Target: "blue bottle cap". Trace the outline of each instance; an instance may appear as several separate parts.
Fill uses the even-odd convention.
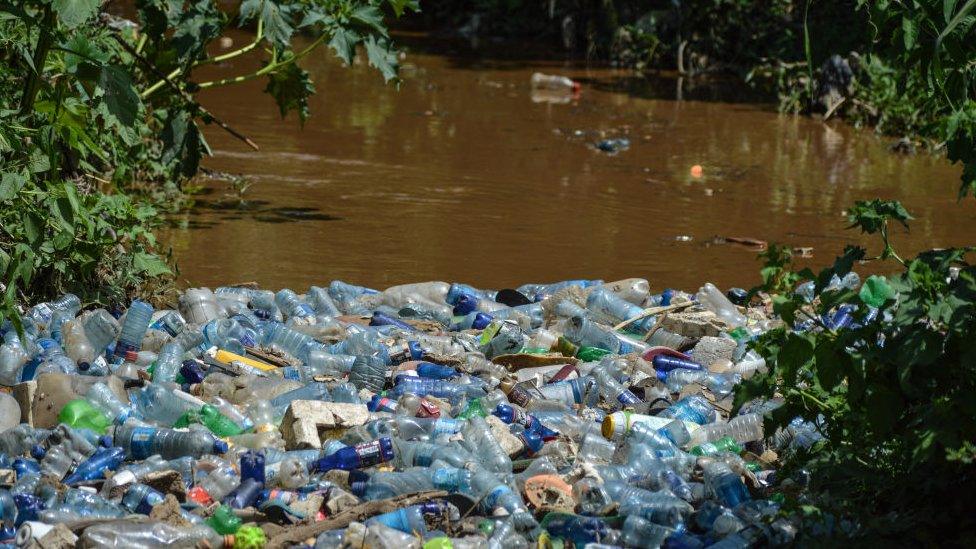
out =
[[[476,310],[478,303],[478,299],[476,296],[466,293],[461,293],[458,297],[453,309],[453,314],[457,316],[464,316]]]
[[[228,443],[222,440],[215,440],[213,446],[213,451],[214,455],[226,453],[229,449]]]
[[[412,360],[421,360],[426,353],[418,341],[409,340],[407,344]]]
[[[46,453],[46,449],[39,445],[36,444],[31,447],[30,454],[34,459],[41,460],[45,457]]]
[[[106,448],[112,447],[113,441],[113,437],[107,434],[99,436],[99,445]]]

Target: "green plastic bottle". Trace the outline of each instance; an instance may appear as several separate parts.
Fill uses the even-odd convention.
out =
[[[708,456],[723,452],[741,453],[743,450],[735,440],[731,437],[726,436],[712,442],[693,447],[690,453],[697,456]]]
[[[579,348],[576,354],[576,357],[585,362],[592,362],[600,360],[604,356],[611,353],[609,351],[601,348],[595,347],[584,346]]]
[[[220,505],[211,517],[206,520],[207,524],[217,532],[222,535],[235,534],[241,527],[242,523],[241,519],[234,514],[233,509],[226,505]]]
[[[63,423],[73,428],[81,428],[88,429],[99,434],[104,434],[112,423],[106,416],[96,409],[86,399],[76,399],[67,403],[61,410],[58,417],[60,423]]]
[[[483,407],[481,398],[476,398],[468,402],[468,403],[464,410],[457,415],[455,419],[469,419],[476,416],[481,417],[485,417],[488,415]]]
[[[242,429],[230,419],[225,416],[215,407],[209,404],[205,404],[200,410],[194,411],[186,411],[173,426],[177,428],[184,428],[193,423],[203,424],[214,434],[220,437],[225,437],[238,435],[243,433]]]

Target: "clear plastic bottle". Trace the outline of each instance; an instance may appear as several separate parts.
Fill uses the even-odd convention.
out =
[[[307,296],[316,314],[331,317],[341,316],[341,312],[329,294],[327,290],[316,286],[311,286],[307,292]]]
[[[620,504],[619,513],[626,516],[637,516],[658,524],[674,527],[684,523],[694,510],[690,504],[665,490],[655,492],[631,486],[626,483],[617,481],[609,481],[603,485],[614,501]]]
[[[433,469],[417,467],[408,469],[403,471],[377,472],[369,474],[365,480],[357,480],[350,483],[353,494],[367,501],[383,499],[409,493],[434,489],[434,483],[432,479]]]
[[[7,386],[12,386],[17,384],[20,380],[22,370],[24,366],[31,357],[27,350],[23,345],[15,330],[9,328],[3,335],[4,342],[0,349],[0,384]]]
[[[92,385],[86,393],[85,398],[97,409],[116,424],[120,424],[124,423],[131,417],[141,419],[141,415],[128,404],[123,402],[106,384],[99,382]]]
[[[533,89],[542,89],[555,91],[578,92],[580,89],[580,84],[565,76],[553,75],[549,75],[536,72],[531,75],[530,82]],[[554,285],[541,285],[544,286],[556,286]]]
[[[746,323],[746,318],[724,294],[711,283],[707,283],[699,289],[697,296],[698,301],[704,306],[716,314],[718,318],[725,322],[732,327],[744,326]]]
[[[148,385],[136,395],[135,401],[139,410],[144,418],[166,426],[173,425],[186,412],[199,409],[206,403],[201,400],[189,394],[161,383],[154,383]]]
[[[490,472],[484,469],[474,469],[471,480],[472,489],[479,499],[485,513],[489,515],[495,514],[496,509],[504,510],[511,516],[514,524],[519,530],[529,530],[539,525],[520,497],[513,489]]]
[[[673,529],[660,525],[644,519],[633,514],[625,519],[622,531],[621,540],[624,545],[631,547],[660,547],[673,531]]]
[[[96,309],[86,316],[84,322],[84,329],[90,343],[95,351],[96,355],[100,355],[104,353],[108,345],[117,339],[121,329],[117,320],[109,313],[104,309]]]
[[[587,308],[592,312],[602,316],[615,324],[638,316],[644,311],[641,307],[630,302],[603,287],[592,289],[587,298]],[[656,320],[652,315],[628,324],[627,329],[631,331],[638,331],[643,334],[652,327]]]
[[[359,389],[366,389],[375,392],[382,390],[386,382],[387,364],[380,356],[374,355],[361,356],[361,355],[356,357],[350,370],[349,377],[349,382],[353,384]]]
[[[164,522],[150,521],[135,522],[131,521],[113,521],[93,525],[85,529],[78,542],[81,547],[93,547],[139,549],[146,549],[162,547],[193,547],[206,546],[214,548],[224,547],[229,540],[206,525],[193,524],[177,527]]]
[[[213,469],[192,488],[187,493],[187,497],[198,503],[206,505],[214,501],[220,501],[240,484],[240,479],[238,473],[233,470],[229,465],[224,464]]]
[[[316,313],[312,306],[304,302],[291,289],[281,289],[275,296],[275,302],[280,311],[284,314],[286,318],[295,318],[314,323],[316,315]]]
[[[740,504],[751,499],[749,494],[739,475],[733,471],[727,464],[721,461],[712,461],[703,465],[704,476],[706,487],[709,493],[727,507],[734,508]]]
[[[126,312],[125,317],[115,349],[115,355],[119,357],[124,357],[126,352],[131,350],[138,352],[141,348],[142,340],[145,335],[150,323],[154,310],[152,306],[140,300],[134,300]]]
[[[174,341],[164,345],[157,357],[152,376],[155,382],[174,382],[182,365],[182,358],[185,350],[176,342]]]
[[[680,400],[676,403],[663,411],[658,415],[662,417],[667,417],[704,425],[713,422],[716,416],[716,412],[713,406],[704,397],[697,395],[691,395]]]
[[[42,373],[51,372],[70,374],[74,374],[78,371],[76,363],[66,356],[62,348],[54,339],[42,338],[37,341],[40,352],[39,356],[43,361],[34,374],[33,379]]]
[[[208,288],[189,288],[179,297],[179,308],[181,313],[188,322],[195,324],[202,325],[216,318],[223,316],[221,309],[213,292]]]
[[[284,351],[303,362],[307,362],[310,351],[316,348],[322,348],[321,344],[317,343],[313,338],[303,333],[293,329],[279,322],[268,322],[264,327],[264,334],[263,343],[267,346],[274,346]]]
[[[85,364],[91,364],[96,359],[97,355],[96,351],[89,341],[84,328],[80,320],[70,320],[61,327],[62,339],[62,345],[68,357],[80,365]]]
[[[472,455],[477,457],[489,472],[507,475],[512,474],[512,461],[495,439],[485,419],[479,416],[471,417],[462,431],[464,438],[462,443]]]

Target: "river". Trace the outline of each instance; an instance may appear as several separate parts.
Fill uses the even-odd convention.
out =
[[[856,199],[899,198],[917,218],[908,230],[893,230],[894,245],[909,254],[924,248],[970,244],[976,231],[976,209],[955,200],[960,170],[938,156],[900,156],[887,150],[892,140],[838,122],[776,114],[774,107],[728,86],[682,81],[667,77],[643,78],[625,70],[515,56],[472,55],[464,52],[430,53],[440,44],[418,35],[401,35],[407,49],[399,91],[361,61],[346,69],[325,49],[305,62],[319,92],[310,102],[312,116],[302,128],[293,113],[283,120],[259,80],[201,94],[201,104],[260,145],[256,152],[213,125],[204,130],[214,154],[203,162],[210,169],[243,174],[251,184],[241,206],[225,181],[205,181],[192,210],[177,217],[165,236],[178,262],[181,284],[209,286],[254,281],[271,290],[286,286],[300,291],[338,279],[380,288],[398,283],[435,279],[495,288],[562,279],[646,277],[654,288],[696,289],[702,282],[749,287],[759,280],[755,249],[722,242],[720,237],[747,237],[812,249],[809,266],[827,265],[851,240],[879,247],[846,227],[844,209]],[[567,75],[583,83],[579,98],[542,96],[530,90],[530,76],[534,71]],[[629,138],[630,149],[609,155],[592,146],[604,136]],[[238,73],[257,66],[255,58],[217,68],[213,75]],[[693,165],[703,166],[700,179],[690,176]]]

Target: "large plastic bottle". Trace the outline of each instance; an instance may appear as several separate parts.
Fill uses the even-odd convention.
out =
[[[280,311],[284,314],[286,318],[292,318],[299,319],[305,322],[314,323],[315,319],[316,313],[312,306],[304,302],[290,289],[281,289],[275,296],[275,302]]]
[[[489,472],[507,475],[512,473],[512,461],[498,443],[492,434],[490,428],[484,418],[476,416],[469,419],[462,432],[464,437],[462,443],[472,455],[477,457]]]
[[[713,312],[722,320],[732,327],[742,326],[746,324],[746,318],[724,294],[711,283],[707,283],[699,289],[697,296],[698,301],[704,306]]]
[[[371,473],[365,478],[355,480],[350,482],[351,493],[368,501],[390,498],[398,495],[434,489],[434,483],[432,479],[434,471],[428,468],[417,467],[407,469],[403,471],[379,472]]]
[[[615,324],[638,316],[644,311],[641,307],[626,300],[603,287],[592,289],[587,298],[587,309],[602,316]],[[643,333],[649,330],[654,324],[656,320],[652,315],[627,324],[627,330]]]
[[[615,481],[609,481],[603,485],[614,500],[620,504],[619,513],[625,516],[637,516],[656,523],[673,527],[682,524],[690,516],[694,509],[690,504],[665,490],[655,492],[631,486],[623,482]]]
[[[202,325],[216,318],[223,316],[221,309],[213,292],[208,288],[189,288],[179,297],[179,305],[180,311],[185,319],[190,323]]]
[[[66,356],[62,348],[57,342],[52,339],[46,338],[41,338],[36,342],[40,350],[39,356],[43,361],[31,377],[32,379],[43,373],[49,372],[70,374],[74,374],[78,371],[76,363]]]
[[[317,315],[332,317],[340,316],[341,313],[338,307],[332,299],[327,290],[316,286],[311,286],[307,293],[309,301]]]
[[[716,416],[716,412],[713,406],[704,397],[697,395],[691,395],[680,400],[676,403],[663,411],[658,415],[662,417],[667,417],[704,425],[713,421]]]
[[[115,356],[124,358],[126,351],[134,351],[138,352],[141,348],[142,340],[145,335],[150,323],[154,310],[152,306],[140,300],[134,300],[130,305],[126,312],[125,317],[115,349]]]
[[[208,454],[224,454],[228,448],[227,443],[213,437],[210,433],[198,430],[184,431],[163,428],[143,427],[127,424],[116,428],[114,444],[123,448],[132,459],[144,459],[154,454],[159,454],[165,459],[172,459],[188,455],[198,458]]]
[[[721,461],[714,461],[705,464],[703,468],[706,487],[710,493],[724,505],[730,508],[734,508],[740,504],[751,499],[749,494],[739,475],[733,472],[727,464]]]
[[[135,401],[142,415],[146,419],[168,426],[175,424],[183,414],[189,411],[199,409],[206,403],[189,394],[161,383],[151,383],[136,395]]]
[[[4,342],[0,349],[0,384],[7,386],[12,386],[16,384],[20,381],[21,371],[26,363],[30,359],[30,355],[27,350],[23,345],[15,330],[9,328],[3,335]]]
[[[104,547],[140,549],[154,547],[196,547],[204,545],[215,548],[224,547],[226,542],[230,541],[207,525],[173,526],[167,523],[155,521],[111,521],[97,524],[86,528],[80,537],[79,544],[83,547]]]
[[[119,334],[121,328],[117,320],[109,313],[104,309],[96,309],[86,316],[84,322],[85,332],[91,345],[94,348],[96,355],[101,355],[110,343],[116,340]]]

